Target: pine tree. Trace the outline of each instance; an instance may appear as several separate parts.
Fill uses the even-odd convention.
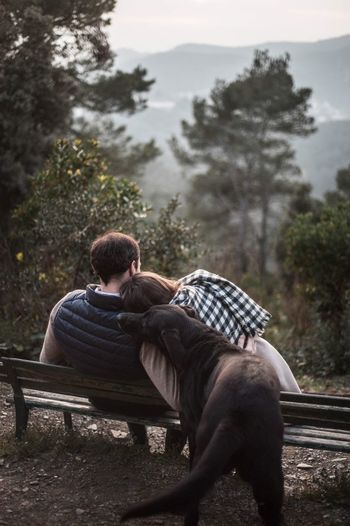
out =
[[[289,71],[290,55],[273,58],[265,51],[256,51],[251,68],[246,69],[234,82],[217,81],[208,99],[195,98],[193,102],[193,123],[182,121],[182,133],[189,148],[184,147],[175,137],[171,142],[175,154],[182,165],[202,169],[193,177],[193,189],[190,200],[195,213],[205,222],[207,217],[213,220],[216,232],[225,225],[230,229],[230,237],[236,240],[236,252],[240,258],[239,268],[241,273],[247,272],[249,266],[248,243],[254,234],[252,244],[258,245],[258,258],[260,275],[264,275],[266,269],[267,253],[269,246],[269,223],[272,201],[275,196],[285,194],[290,190],[293,177],[300,172],[294,161],[294,151],[288,141],[289,136],[306,136],[314,131],[313,118],[307,115],[311,90],[307,88],[295,88],[293,78]],[[252,211],[261,213],[259,222],[252,218]]]
[[[105,31],[110,22],[109,16],[116,4],[116,0],[10,0],[3,0],[0,4],[0,205],[1,212],[0,226],[6,226],[10,211],[27,193],[29,177],[42,167],[55,138],[66,135],[71,131],[73,108],[79,106],[102,112],[117,111],[135,112],[145,106],[144,94],[154,82],[146,79],[146,71],[140,68],[128,73],[116,72],[109,75],[105,74],[113,64],[113,57]]]

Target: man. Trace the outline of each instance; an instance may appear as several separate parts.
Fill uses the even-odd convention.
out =
[[[139,360],[139,347],[132,338],[120,330],[115,322],[117,314],[122,310],[122,300],[119,292],[122,285],[134,274],[140,271],[140,253],[138,244],[133,238],[122,233],[111,231],[97,238],[92,244],[90,254],[92,266],[100,281],[100,285],[87,285],[86,290],[75,290],[69,293],[56,304],[51,313],[40,357],[41,362],[55,364],[69,364],[80,372],[113,379],[121,379],[140,380],[148,378]],[[147,444],[146,428],[142,425],[129,423],[128,425],[135,444]],[[98,407],[111,408],[106,406],[106,401],[95,399],[91,401]]]

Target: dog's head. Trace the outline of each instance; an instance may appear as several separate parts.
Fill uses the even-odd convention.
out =
[[[194,311],[190,308],[173,305],[158,305],[152,307],[144,313],[139,314],[135,313],[120,313],[117,317],[117,323],[123,331],[133,336],[160,346],[168,351],[169,356],[175,365],[179,366],[182,361],[184,349],[187,341],[193,329],[194,317]]]
[[[159,337],[165,332],[176,329],[181,333],[187,331],[192,320],[195,316],[193,309],[186,307],[181,307],[174,305],[158,305],[152,307],[144,313],[120,313],[117,317],[117,323],[123,331],[131,335],[136,336],[153,343],[158,343]]]

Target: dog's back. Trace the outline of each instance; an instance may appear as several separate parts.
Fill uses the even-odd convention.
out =
[[[231,343],[220,333],[195,320],[191,320],[192,336],[187,336],[185,341],[186,359],[181,376],[181,404],[184,411],[189,410],[197,419],[201,414],[206,404],[212,399],[217,408],[213,413],[223,414],[239,406],[241,411],[256,410],[263,402],[268,406],[275,408],[274,412],[279,412],[279,400],[280,386],[278,378],[272,366],[265,360]],[[207,410],[211,412],[211,402]],[[181,337],[182,344],[185,338]],[[219,402],[218,397],[222,398]]]

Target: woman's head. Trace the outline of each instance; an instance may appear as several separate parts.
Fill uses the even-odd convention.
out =
[[[137,312],[144,312],[154,305],[168,304],[176,292],[179,286],[177,282],[166,278],[151,272],[142,272],[135,274],[123,284],[120,290],[123,300],[124,308],[126,311]]]

